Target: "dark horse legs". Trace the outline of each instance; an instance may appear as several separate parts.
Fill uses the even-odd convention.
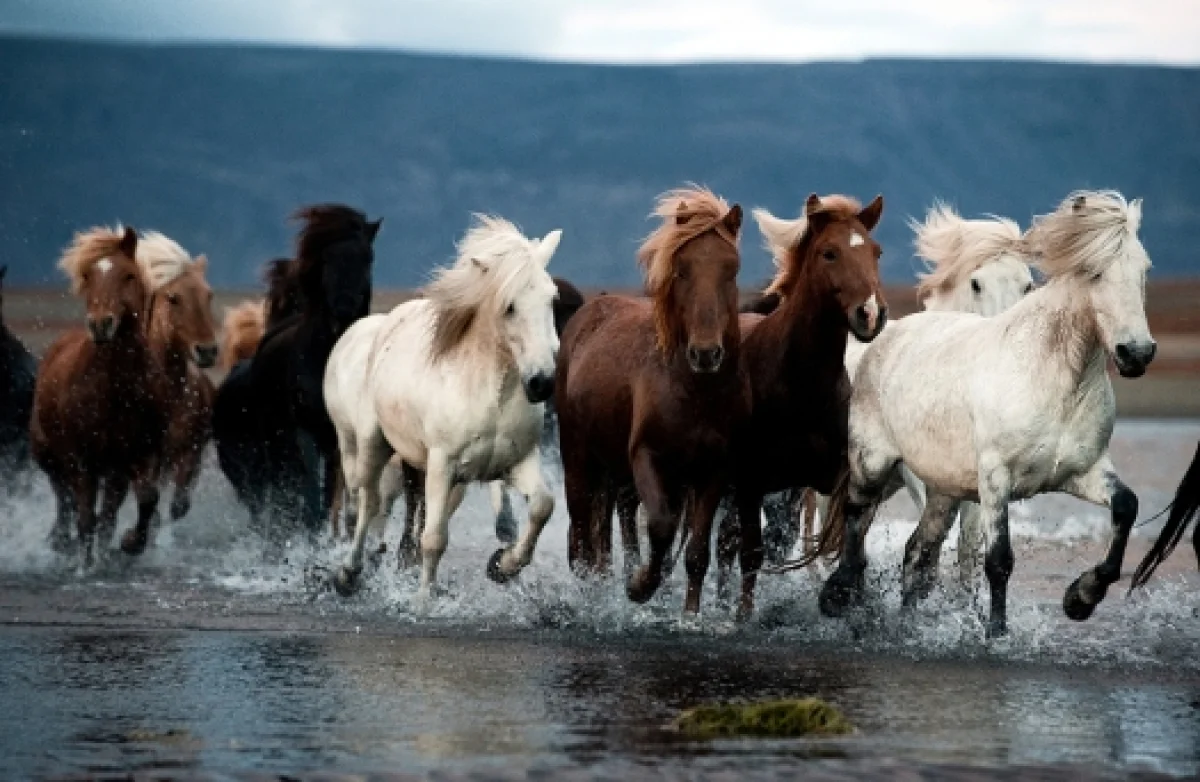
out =
[[[669,554],[677,529],[681,511],[681,497],[664,484],[661,473],[651,454],[643,449],[636,452],[632,460],[633,474],[639,497],[646,512],[650,551],[648,562],[640,567],[627,580],[627,594],[630,600],[639,603],[647,602],[657,590],[663,580],[663,565]],[[609,515],[611,525],[611,509]]]

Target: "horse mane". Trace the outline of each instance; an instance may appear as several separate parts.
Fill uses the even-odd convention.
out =
[[[305,223],[298,236],[293,270],[302,299],[301,307],[308,308],[323,300],[322,287],[322,273],[324,262],[324,252],[329,246],[358,237],[366,239],[369,234],[367,218],[363,212],[341,204],[320,204],[302,208],[296,211],[292,217]]]
[[[654,301],[654,313],[659,349],[668,349],[671,331],[666,296],[675,273],[678,251],[684,244],[712,230],[732,245],[737,247],[737,235],[731,235],[722,222],[731,209],[726,201],[708,189],[691,183],[687,187],[670,190],[660,195],[650,216],[663,218],[660,226],[647,237],[637,252],[637,261],[643,270],[646,294]]]
[[[916,252],[926,266],[926,272],[919,274],[918,297],[923,300],[939,290],[952,290],[978,269],[996,260],[1006,253],[1020,253],[1023,249],[1022,232],[1014,220],[991,215],[982,219],[964,219],[950,206],[939,201],[929,211],[923,223],[910,218],[909,225],[916,235],[914,241]]]
[[[1102,273],[1118,259],[1140,248],[1136,237],[1141,217],[1141,199],[1128,202],[1118,191],[1076,191],[1067,196],[1052,213],[1035,218],[1024,238],[1033,251],[1035,265],[1050,278],[1074,274],[1093,276]]]
[[[158,291],[184,274],[192,264],[192,258],[185,249],[172,239],[157,231],[148,231],[139,239],[135,253],[137,262],[147,280],[152,291]]]
[[[540,242],[536,239],[529,239],[511,222],[493,215],[475,214],[473,224],[456,245],[457,258],[454,264],[434,270],[432,281],[424,288],[424,295],[433,304],[435,312],[431,356],[436,359],[447,354],[464,340],[473,323],[482,318],[491,321],[500,317],[519,292],[541,267],[532,256]]]
[[[764,296],[775,294],[784,297],[793,289],[800,275],[802,259],[798,250],[808,237],[809,216],[804,213],[792,220],[777,218],[764,208],[754,208],[753,214],[763,236],[765,248],[770,252],[777,271],[775,277],[763,292]],[[855,217],[862,211],[861,203],[853,197],[837,194],[820,197],[821,207],[818,213],[829,214],[836,220],[843,220]]]
[[[265,331],[267,302],[263,300],[246,300],[226,310],[223,322],[223,332],[220,352],[222,369],[228,370],[242,358],[240,348],[247,346],[257,347]]]
[[[71,244],[64,251],[57,265],[64,272],[70,281],[72,294],[80,294],[83,286],[83,276],[93,264],[105,258],[121,253],[121,244],[124,236],[125,228],[119,224],[114,228],[99,226],[76,233]],[[140,265],[135,264],[145,284],[145,276]]]
[[[291,258],[276,258],[266,264],[263,271],[263,279],[267,286],[267,293],[263,308],[266,324],[275,324],[302,310],[301,300],[302,296],[294,270],[294,264]]]

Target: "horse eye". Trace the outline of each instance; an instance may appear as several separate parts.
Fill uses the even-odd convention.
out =
[[[132,282],[134,279],[134,275],[131,273],[127,273],[125,277],[125,282]]]
[[[981,293],[982,289],[980,283],[975,279],[971,279],[971,285],[973,292],[977,294]]]
[[[507,308],[505,314],[508,318],[515,314],[515,304],[510,303]]]
[[[179,296],[175,294],[172,294],[167,297],[170,304],[177,305],[181,302]]]
[[[1027,294],[1031,292],[1033,287],[1032,283],[1027,283],[1025,287],[1024,286],[1023,294]]]
[[[836,250],[831,248],[825,249],[822,253],[822,257],[825,261],[830,262],[834,262],[837,258],[837,254]]]

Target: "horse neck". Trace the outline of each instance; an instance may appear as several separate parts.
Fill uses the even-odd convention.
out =
[[[795,381],[809,386],[814,379],[840,375],[844,370],[845,353],[849,330],[845,315],[834,299],[806,276],[799,279],[793,291],[785,296],[779,308],[760,323],[753,333],[759,338],[752,343],[761,350],[772,351],[779,357],[776,366],[781,379]]]
[[[1056,279],[1051,281],[1001,316],[1012,323],[1029,325],[1034,331],[1034,337],[1043,356],[1060,369],[1058,374],[1070,387],[1075,388],[1107,377],[1107,357],[1089,297],[1073,289],[1069,279]],[[1030,308],[1039,309],[1041,317],[1028,318]]]
[[[186,383],[189,373],[187,346],[182,344],[168,324],[156,316],[153,308],[150,314],[150,322],[147,343],[150,354],[154,356],[163,370],[167,381],[177,387]]]
[[[145,382],[154,364],[147,331],[135,319],[127,317],[123,319],[112,339],[106,343],[95,345],[96,354],[112,378],[130,378],[129,383],[141,384]]]

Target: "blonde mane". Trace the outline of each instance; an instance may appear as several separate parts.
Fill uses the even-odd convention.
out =
[[[919,275],[918,296],[922,301],[938,291],[948,291],[957,287],[975,271],[1007,254],[1025,255],[1021,230],[1015,221],[997,216],[967,220],[958,215],[951,206],[937,201],[929,211],[923,223],[911,219],[908,224],[915,234],[914,242],[917,255],[925,263],[926,271]]]
[[[72,294],[78,294],[82,291],[84,274],[96,263],[117,254],[123,254],[120,246],[124,236],[125,228],[119,224],[114,229],[100,226],[76,233],[70,246],[65,249],[58,263],[58,267],[64,272],[70,281]]]
[[[152,291],[157,291],[174,281],[187,272],[192,264],[192,258],[185,249],[172,239],[157,231],[148,231],[139,239],[136,251],[136,260],[144,275],[149,282]]]
[[[764,291],[764,295],[771,294],[785,295],[794,285],[799,276],[801,260],[796,252],[807,237],[808,215],[803,213],[793,220],[777,218],[764,208],[754,208],[753,215],[764,238],[764,247],[770,252],[777,271],[775,277]],[[857,217],[862,209],[861,203],[852,197],[837,194],[820,197],[821,208],[817,212],[832,214],[837,221]]]
[[[723,222],[730,209],[726,201],[708,189],[697,185],[690,185],[660,194],[651,215],[662,218],[662,224],[646,238],[637,252],[637,260],[644,273],[644,283],[647,296],[653,298],[658,346],[662,350],[668,350],[671,332],[666,309],[666,295],[675,272],[675,263],[679,249],[687,242],[710,231],[714,231],[736,248],[738,236],[730,234]]]
[[[265,331],[266,315],[266,300],[245,300],[231,308],[227,308],[224,316],[222,340],[220,350],[220,368],[228,371],[241,360],[252,357]]]
[[[1117,191],[1076,191],[1069,195],[1052,213],[1035,218],[1025,238],[1035,255],[1035,263],[1049,278],[1075,274],[1093,276],[1102,273],[1117,260],[1135,252],[1145,255],[1137,238],[1141,215],[1141,199],[1128,202]],[[1144,264],[1150,265],[1147,257]]]
[[[425,287],[424,294],[435,307],[434,330],[431,355],[435,359],[447,354],[463,341],[472,325],[478,321],[491,324],[501,317],[508,306],[537,273],[545,271],[535,257],[541,240],[526,238],[514,224],[498,216],[475,214],[473,225],[457,244],[457,260],[453,265],[435,270],[432,281]]]

